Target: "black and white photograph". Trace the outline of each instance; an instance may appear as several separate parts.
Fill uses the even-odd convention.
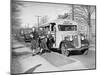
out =
[[[11,52],[11,73],[12,75],[19,74],[28,74],[43,73],[58,72],[77,71],[88,70],[92,70],[96,69],[96,5],[73,4],[62,3],[44,2],[21,0],[11,0],[11,23],[10,27],[11,31]]]

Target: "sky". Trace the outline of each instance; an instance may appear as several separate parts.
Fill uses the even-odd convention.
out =
[[[31,27],[37,24],[38,20],[37,22],[37,16],[42,16],[39,18],[45,17],[43,16],[48,16],[48,19],[51,20],[55,20],[56,19],[58,15],[66,13],[71,11],[71,7],[68,5],[51,4],[39,3],[33,2],[23,2],[24,6],[20,6],[19,9],[20,7],[20,14],[21,24],[22,22],[21,26],[23,27],[27,26],[26,27],[28,26]]]
[[[32,27],[37,25],[38,23],[37,16],[40,16],[39,20],[40,19],[45,16],[47,16],[49,20],[49,21],[57,19],[57,16],[62,14],[71,12],[72,10],[71,9],[71,5],[65,4],[61,4],[47,3],[34,2],[30,2],[26,1],[27,2],[21,1],[22,4],[24,4],[24,6],[19,6],[19,11],[20,9],[19,16],[19,17],[21,21],[21,27]],[[94,17],[95,13],[93,13],[92,18],[95,18],[95,15]]]

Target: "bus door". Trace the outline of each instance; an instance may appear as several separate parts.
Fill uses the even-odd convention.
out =
[[[53,36],[54,42],[56,42],[56,29],[55,25],[57,24],[54,23],[50,23],[50,34]],[[56,44],[57,43],[54,43],[53,47],[54,46],[55,48]]]

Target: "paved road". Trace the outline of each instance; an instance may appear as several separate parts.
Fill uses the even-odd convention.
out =
[[[50,69],[55,70],[60,70],[56,67],[60,67],[65,66],[65,65],[70,63],[71,62],[73,61],[68,62],[68,60],[72,58],[79,61],[77,66],[83,67],[84,66],[89,69],[91,68],[95,68],[95,50],[92,50],[95,48],[92,46],[91,45],[88,55],[76,55],[68,57],[63,56],[63,55],[56,52],[47,53],[41,54],[43,55],[32,56],[32,52],[28,46],[27,48],[24,44],[14,41],[15,46],[24,46],[23,48],[15,49],[15,53],[12,57],[12,64],[11,64],[12,66],[11,71],[12,69],[12,73],[19,73],[24,72],[28,70],[28,72],[32,69],[29,69],[33,67],[32,66],[40,65],[38,66],[41,68],[37,69],[36,68],[36,72],[43,71],[47,71],[45,70],[50,71],[52,70]],[[66,70],[69,68],[73,68],[69,66],[68,66],[64,68],[66,68]],[[42,68],[41,66],[42,63]],[[44,68],[46,69],[43,69]]]
[[[88,54],[89,55],[75,55],[67,57],[65,58],[73,58],[79,60],[86,68],[90,69],[94,69],[95,67],[95,52],[92,50],[90,50]],[[56,53],[52,52],[50,53],[46,53],[41,56],[43,57],[52,64],[56,66],[62,66],[66,64],[67,64],[65,60],[64,62],[64,58],[60,56],[62,54],[58,55]]]

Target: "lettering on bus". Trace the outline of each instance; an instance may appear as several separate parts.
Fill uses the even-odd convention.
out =
[[[72,25],[72,23],[68,21],[64,21],[63,24],[70,25]]]

